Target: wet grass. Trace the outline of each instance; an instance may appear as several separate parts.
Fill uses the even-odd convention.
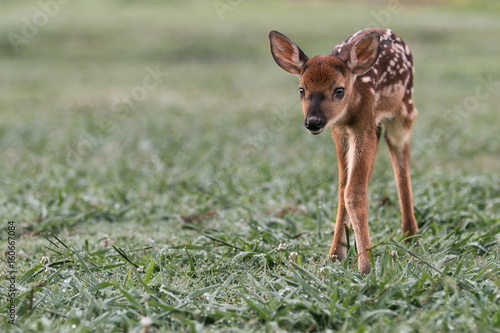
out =
[[[416,216],[420,229],[417,243],[405,245],[400,234],[400,215],[395,184],[386,147],[381,143],[370,188],[370,221],[374,268],[367,277],[357,273],[355,248],[351,247],[347,261],[334,264],[326,259],[335,224],[337,173],[334,147],[327,133],[313,138],[303,128],[295,78],[279,69],[270,56],[267,35],[274,28],[292,37],[310,55],[330,52],[335,44],[376,18],[387,5],[236,1],[221,19],[211,2],[108,2],[67,3],[16,53],[5,36],[10,32],[22,33],[23,17],[32,18],[41,8],[28,2],[0,4],[5,17],[0,24],[0,152],[0,215],[4,224],[0,232],[7,241],[8,221],[15,221],[16,247],[17,326],[8,324],[6,288],[2,288],[2,332],[164,332],[242,331],[447,332],[499,332],[500,322],[500,182],[499,95],[498,36],[500,7],[494,2],[472,2],[433,6],[403,3],[399,12],[390,14],[389,26],[412,47],[416,64],[415,101],[420,113],[413,134],[412,175]],[[8,288],[6,258],[2,263],[2,287]]]

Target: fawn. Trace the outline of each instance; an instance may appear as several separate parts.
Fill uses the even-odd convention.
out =
[[[402,234],[411,236],[418,232],[418,227],[414,216],[409,164],[410,160],[410,134],[417,112],[412,100],[414,71],[411,52],[401,38],[388,29],[366,29],[358,32],[334,48],[331,55],[317,56],[309,59],[299,47],[284,35],[276,31],[271,31],[269,35],[272,55],[277,64],[286,71],[300,76],[299,91],[306,127],[311,133],[317,135],[326,128],[330,128],[336,147],[339,171],[338,208],[334,236],[329,253],[332,260],[344,260],[347,255],[347,246],[346,227],[353,227],[358,257],[358,270],[364,274],[370,273],[370,262],[371,246],[368,222],[368,185],[383,124],[385,128],[385,138],[388,145],[396,180],[402,215]]]

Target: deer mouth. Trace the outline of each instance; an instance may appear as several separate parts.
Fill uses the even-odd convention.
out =
[[[319,135],[324,129],[324,126],[323,128],[316,130],[309,130],[311,134],[315,135]]]

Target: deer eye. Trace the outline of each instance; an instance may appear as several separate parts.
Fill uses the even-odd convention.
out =
[[[302,99],[305,95],[305,91],[304,88],[299,88],[299,94]]]
[[[345,89],[343,88],[336,88],[334,91],[334,96],[338,98],[342,98],[344,95],[344,93]]]

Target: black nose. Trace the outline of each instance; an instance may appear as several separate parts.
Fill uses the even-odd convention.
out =
[[[305,123],[305,127],[310,131],[317,131],[321,129],[325,126],[325,121],[322,119],[318,117],[313,117],[315,116],[306,118]]]

